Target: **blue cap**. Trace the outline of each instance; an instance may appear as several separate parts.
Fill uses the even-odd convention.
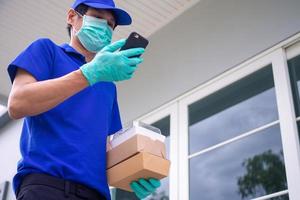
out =
[[[78,5],[83,4],[93,8],[100,9],[111,10],[113,13],[116,20],[116,25],[127,25],[131,24],[132,20],[130,16],[126,11],[116,7],[114,1],[112,0],[77,0],[73,3],[72,8],[75,9]]]

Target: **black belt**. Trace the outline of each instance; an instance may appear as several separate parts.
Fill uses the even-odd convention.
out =
[[[81,184],[66,180],[56,177],[44,174],[32,173],[33,174],[26,175],[23,180],[20,188],[25,187],[29,185],[44,185],[52,187],[60,190],[64,192],[66,196],[69,194],[73,194],[77,196],[82,198],[93,199],[105,200],[107,199],[95,190],[87,187],[87,186]]]

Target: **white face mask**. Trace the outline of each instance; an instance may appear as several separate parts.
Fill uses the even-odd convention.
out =
[[[111,27],[108,25],[107,20],[85,15],[83,17],[83,23],[81,28],[77,31],[74,29],[76,35],[83,46],[89,51],[95,53],[99,52],[101,49],[111,43],[113,31]]]

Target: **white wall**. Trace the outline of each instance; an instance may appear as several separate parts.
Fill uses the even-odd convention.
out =
[[[18,120],[16,121],[12,121],[7,124],[2,128],[0,130],[0,159],[1,157],[0,164],[0,183],[4,182],[5,181],[9,181],[10,183],[9,188],[8,199],[10,200],[15,199],[15,197],[12,191],[12,178],[16,172],[16,165],[19,159],[20,159],[19,142],[20,134],[23,120]]]
[[[151,36],[149,48],[144,56],[145,62],[143,63],[133,79],[119,84],[119,101],[122,114],[122,118],[124,123],[150,111],[219,74],[248,58],[300,31],[300,0],[202,0],[192,8],[188,10],[161,30]]]

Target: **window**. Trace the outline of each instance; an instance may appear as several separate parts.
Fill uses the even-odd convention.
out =
[[[0,199],[2,200],[6,200],[8,195],[7,196],[9,183],[10,182],[6,181],[0,184]]]
[[[216,144],[227,139],[237,136],[240,134],[263,125],[274,121],[278,119],[277,107],[275,93],[273,83],[271,65],[261,71],[259,71],[248,77],[235,83],[224,89],[212,95],[189,106],[189,150],[190,154]]]
[[[290,76],[294,102],[296,115],[297,119],[298,128],[298,132],[300,132],[300,95],[299,97],[300,91],[300,55],[297,56],[288,60],[288,64]]]
[[[7,111],[7,108],[3,105],[0,104],[0,117],[4,115]]]
[[[3,97],[5,96],[0,95],[0,128],[6,124],[9,120],[9,116],[8,114],[7,107],[5,105],[7,101],[7,98]]]
[[[250,199],[286,190],[287,185],[278,117],[277,106],[272,73],[272,66],[270,65],[220,90],[213,94],[190,105],[188,109],[189,113],[189,191],[191,200],[197,200],[201,196],[202,200],[221,199]],[[273,199],[289,199],[281,196]]]

